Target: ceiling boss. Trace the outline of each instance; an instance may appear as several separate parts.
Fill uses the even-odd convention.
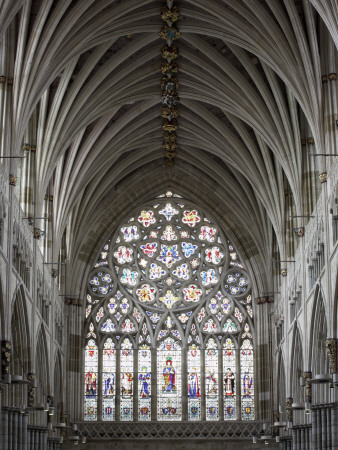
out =
[[[178,118],[179,114],[178,107],[179,99],[177,94],[178,84],[178,80],[177,76],[178,70],[177,60],[178,56],[178,48],[172,42],[180,37],[180,33],[177,28],[176,23],[179,18],[179,12],[173,1],[167,0],[167,5],[162,8],[161,13],[161,17],[164,23],[159,36],[166,41],[166,45],[162,49],[162,57],[164,60],[161,66],[162,79],[161,83],[162,93],[162,111],[164,138],[163,146],[164,154],[164,162],[167,167],[172,167],[175,163],[176,152],[177,148],[176,139],[176,131],[178,127]]]

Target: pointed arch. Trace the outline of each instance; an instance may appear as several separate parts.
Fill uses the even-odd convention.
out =
[[[54,402],[55,411],[54,413],[57,419],[60,419],[61,414],[63,413],[64,407],[64,401],[63,397],[64,385],[63,378],[64,380],[63,374],[63,370],[61,354],[60,350],[58,349],[55,354],[54,365],[54,392],[55,404]]]
[[[49,369],[49,357],[47,343],[46,334],[45,329],[42,323],[39,330],[37,334],[36,354],[36,374],[37,380],[36,399],[38,403],[43,403],[47,401],[47,396],[51,394],[50,384]]]
[[[282,350],[280,350],[277,357],[278,358],[277,375],[277,405],[280,405],[283,409],[285,402],[286,397],[285,370],[284,359],[283,355]],[[278,407],[277,410],[278,412]]]
[[[310,344],[309,365],[314,375],[322,373],[328,373],[328,364],[325,347],[325,342],[328,332],[326,314],[325,306],[320,288],[317,286],[315,294],[315,298],[312,312]]]
[[[291,369],[290,376],[291,374],[290,384],[292,392],[292,395],[294,402],[300,402],[302,399],[302,394],[299,381],[300,377],[304,370],[303,346],[299,330],[296,321],[294,328],[291,356]]]
[[[31,370],[31,348],[30,344],[31,340],[29,323],[26,305],[25,294],[23,286],[22,285],[17,287],[14,296],[12,311],[11,326],[12,357],[11,364],[11,373],[14,374],[24,375]]]

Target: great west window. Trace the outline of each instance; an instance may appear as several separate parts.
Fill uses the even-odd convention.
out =
[[[108,421],[253,420],[255,416],[254,399],[254,373],[253,318],[249,278],[234,247],[222,230],[204,212],[177,195],[168,192],[138,210],[119,227],[102,249],[89,277],[85,326],[86,342],[84,354],[84,419],[90,421]]]

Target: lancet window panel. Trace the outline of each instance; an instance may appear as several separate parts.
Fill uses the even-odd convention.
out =
[[[86,342],[84,362],[85,391],[84,398],[84,420],[122,421],[237,420],[254,420],[253,312],[250,279],[234,246],[216,223],[204,211],[175,194],[168,192],[139,209],[117,228],[101,249],[88,278],[85,318]]]

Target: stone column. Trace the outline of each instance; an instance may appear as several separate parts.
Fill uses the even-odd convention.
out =
[[[26,413],[22,415],[22,450],[27,450],[29,449],[28,440],[28,432],[27,427],[28,417],[27,413]]]
[[[332,430],[331,415],[332,409],[330,408],[326,408],[326,414],[327,432],[327,445],[328,449],[331,449],[332,447],[332,434],[331,436]]]
[[[292,436],[293,450],[299,450],[297,444],[297,431],[296,429],[292,429]]]
[[[303,450],[307,450],[306,443],[305,439],[306,429],[305,427],[302,427],[300,431],[300,449]]]
[[[322,433],[323,431],[321,417],[321,411],[319,407],[317,410],[316,408],[317,422],[317,433],[316,448],[321,448]]]
[[[322,438],[322,447],[323,449],[327,448],[327,431],[328,433],[327,425],[326,408],[324,407],[323,406],[320,410],[321,420],[322,428],[321,432]]]
[[[17,448],[18,450],[22,450],[22,418],[22,414],[20,411],[17,415],[18,423],[18,436],[17,441],[18,439]]]
[[[8,450],[12,450],[13,431],[13,412],[10,408],[8,411]]]
[[[338,408],[337,403],[335,403],[331,411],[331,424],[332,450],[338,450],[338,429],[337,425],[338,421]]]
[[[1,412],[1,433],[0,437],[3,447],[4,450],[8,450],[8,410],[3,409]]]
[[[12,433],[13,433],[12,445],[12,449],[14,450],[18,450],[18,411],[13,411],[13,429]]]

